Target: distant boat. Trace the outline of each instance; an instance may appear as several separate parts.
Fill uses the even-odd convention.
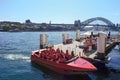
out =
[[[31,60],[31,62],[37,64],[46,68],[48,68],[48,69],[61,74],[66,75],[74,75],[87,74],[88,72],[95,71],[97,70],[95,66],[86,60],[80,57],[71,57],[70,53],[67,57],[66,53],[58,51],[59,50],[49,49],[51,50],[46,49],[42,49],[40,50],[32,51]]]

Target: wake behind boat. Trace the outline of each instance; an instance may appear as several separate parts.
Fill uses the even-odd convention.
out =
[[[51,70],[58,73],[65,75],[76,75],[83,74],[87,74],[87,72],[89,72],[97,70],[96,67],[86,60],[80,57],[74,57],[69,54],[67,50],[65,54],[62,50],[56,49],[57,50],[50,48],[48,49],[42,49],[34,51],[32,51],[31,59],[31,63],[32,62],[39,65],[49,69],[50,70]]]

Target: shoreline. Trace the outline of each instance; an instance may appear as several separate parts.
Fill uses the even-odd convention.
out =
[[[53,31],[47,30],[49,31],[44,30],[46,31],[0,31],[1,32],[67,32],[72,31],[73,32],[77,30],[57,30]],[[117,30],[104,30],[105,32],[110,31],[111,32],[112,31],[116,32],[120,30],[115,31]],[[85,32],[89,30],[82,30],[80,31],[85,31]],[[97,31],[103,31],[101,30],[94,30]],[[92,32],[94,32],[93,30]]]

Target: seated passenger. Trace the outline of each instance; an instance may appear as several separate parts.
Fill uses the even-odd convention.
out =
[[[85,46],[84,49],[85,52],[88,51],[88,46]]]
[[[59,48],[55,51],[58,53],[60,53],[60,49]]]
[[[65,58],[65,54],[61,49],[61,53],[64,58]]]
[[[41,58],[43,58],[44,60],[45,56],[45,55],[43,51],[41,51],[40,55],[41,53]]]
[[[68,50],[66,50],[65,58],[68,60],[72,58],[72,57],[68,52]]]
[[[58,59],[58,54],[56,52],[54,55],[53,53],[53,57],[54,61],[57,61]]]
[[[66,59],[61,55],[63,54],[59,54],[59,57],[58,62],[60,62],[61,63],[66,61]]]
[[[90,45],[94,44],[93,43],[92,39],[89,40]]]
[[[52,48],[48,51],[53,52],[54,52],[56,51]]]
[[[72,58],[73,57],[75,57],[74,52],[73,50],[71,53]]]

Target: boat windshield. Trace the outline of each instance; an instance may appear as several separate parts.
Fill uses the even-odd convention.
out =
[[[79,57],[77,56],[76,56],[72,58],[71,59],[66,61],[65,63],[68,63],[73,61],[77,59]]]

